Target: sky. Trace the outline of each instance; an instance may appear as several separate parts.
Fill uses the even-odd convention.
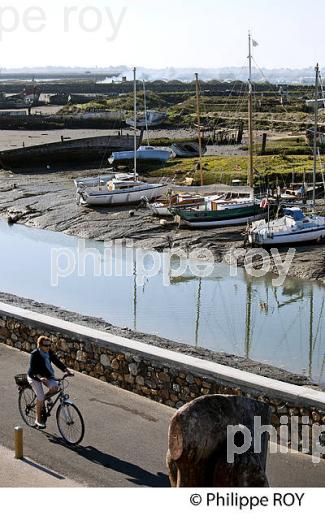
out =
[[[240,0],[48,0],[6,0],[0,7],[0,68],[44,66],[64,66],[101,67],[122,65],[155,68],[173,67],[178,68],[194,67],[213,68],[232,66],[244,66],[247,62],[247,34],[249,29],[259,44],[254,50],[255,59],[260,68],[300,68],[312,66],[319,60],[321,66],[325,66],[325,47],[323,43],[323,28],[325,17],[325,4],[324,0]]]

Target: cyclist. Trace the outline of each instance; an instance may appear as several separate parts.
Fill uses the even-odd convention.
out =
[[[35,426],[43,430],[46,426],[42,420],[42,410],[45,400],[59,391],[58,383],[55,378],[54,370],[52,366],[52,363],[58,368],[69,375],[73,375],[73,372],[62,363],[50,348],[51,346],[51,342],[49,338],[45,336],[38,337],[37,348],[31,353],[30,364],[28,372],[28,381],[32,387],[36,395],[36,415]],[[43,384],[49,389],[45,395],[44,393]]]

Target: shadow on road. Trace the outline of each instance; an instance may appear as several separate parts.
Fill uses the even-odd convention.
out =
[[[151,487],[170,487],[168,476],[160,472],[154,474],[136,465],[103,452],[92,446],[70,446],[64,442],[61,438],[45,433],[51,443],[58,444],[63,447],[94,463],[117,472],[124,474],[130,477],[128,480],[137,485]]]

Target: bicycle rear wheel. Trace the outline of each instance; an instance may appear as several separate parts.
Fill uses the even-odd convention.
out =
[[[71,445],[75,445],[79,444],[82,440],[84,436],[85,430],[84,421],[82,416],[78,408],[74,404],[70,403],[65,403],[67,404],[62,404],[58,407],[56,415],[57,425],[60,433],[63,438],[67,443]]]
[[[36,396],[34,390],[30,387],[25,387],[19,391],[18,403],[20,414],[25,423],[30,427],[34,426],[35,421],[36,417]]]

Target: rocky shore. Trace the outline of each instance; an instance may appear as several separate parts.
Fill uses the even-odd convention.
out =
[[[116,240],[133,240],[135,245],[147,249],[182,248],[186,251],[204,247],[212,252],[216,261],[223,261],[233,247],[243,247],[244,243],[243,228],[233,227],[198,230],[180,228],[171,221],[165,226],[160,225],[160,221],[144,208],[137,208],[130,215],[130,208],[108,208],[96,209],[81,207],[76,204],[74,178],[93,174],[98,175],[100,170],[90,170],[81,172],[73,171],[27,175],[0,171],[0,218],[7,219],[11,222],[64,233],[82,238],[101,241]],[[325,281],[325,247],[321,244],[298,247],[288,274],[299,279]],[[276,266],[272,269],[276,272]]]

